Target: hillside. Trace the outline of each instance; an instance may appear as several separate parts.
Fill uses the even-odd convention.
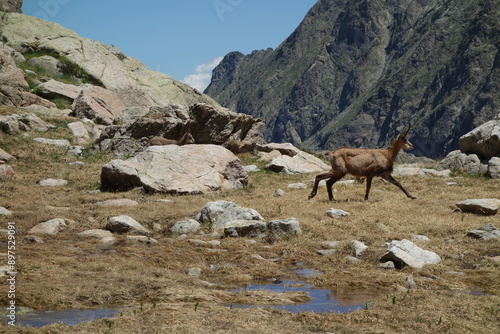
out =
[[[500,88],[498,84],[500,76],[500,2],[493,0],[468,1],[433,0],[366,1],[319,0],[295,31],[275,50],[270,49],[257,51],[247,55],[237,52],[229,53],[214,71],[212,81],[205,92],[226,107],[266,120],[265,140],[278,142],[287,141],[312,149],[333,149],[342,146],[384,147],[408,123],[412,124],[411,138],[416,147],[414,154],[436,158],[458,148],[458,138],[472,129],[496,116],[499,111]]]

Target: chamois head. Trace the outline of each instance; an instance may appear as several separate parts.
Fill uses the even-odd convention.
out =
[[[409,124],[408,128],[400,133],[397,138],[398,145],[402,148],[406,150],[411,150],[413,149],[413,145],[406,137],[411,127],[411,124]]]

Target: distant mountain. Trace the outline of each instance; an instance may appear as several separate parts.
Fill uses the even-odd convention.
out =
[[[230,109],[264,119],[266,123],[265,138],[269,141],[287,141],[312,149],[333,149],[341,146],[370,147],[385,147],[408,122],[412,124],[411,138],[417,148],[412,153],[432,157],[440,157],[459,146],[457,138],[500,113],[500,0],[319,0],[307,14],[301,24],[276,50],[266,49],[247,55],[237,52],[229,53],[214,71],[212,81],[205,92]]]

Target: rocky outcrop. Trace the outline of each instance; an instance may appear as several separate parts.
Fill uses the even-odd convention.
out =
[[[146,106],[159,106],[174,103],[188,104],[205,103],[220,107],[216,101],[205,95],[165,74],[149,70],[146,66],[135,59],[128,57],[115,47],[81,37],[74,32],[55,23],[16,13],[7,13],[1,17],[0,34],[5,43],[20,53],[35,52],[45,52],[50,56],[54,55],[64,60],[67,65],[76,69],[77,75],[89,82],[96,85],[100,85],[116,93],[127,107]]]
[[[456,150],[449,153],[436,167],[439,170],[447,169],[454,170],[461,170],[471,174],[487,174],[493,178],[500,178],[500,119],[498,117],[483,124],[461,137],[459,141],[460,145],[460,150]]]
[[[131,158],[126,160],[113,160],[102,167],[101,178],[101,187],[105,190],[125,190],[137,187],[142,187],[148,192],[157,192],[173,194],[202,194],[212,190],[242,188],[248,184],[248,176],[241,166],[240,160],[228,150],[220,146],[212,145],[187,145],[183,146],[169,145],[167,146],[153,146]]]
[[[471,153],[479,155],[482,159],[489,159],[493,157],[500,157],[500,119],[494,119],[483,124],[459,138],[460,151],[466,153]]]
[[[497,0],[448,2],[433,0],[408,0],[387,2],[382,5],[375,1],[318,0],[295,31],[275,49],[255,51],[247,55],[237,52],[228,53],[214,71],[211,83],[205,92],[230,109],[264,119],[266,123],[264,134],[265,141],[288,142],[311,149],[335,149],[343,146],[379,148],[386,147],[402,128],[411,122],[412,126],[411,142],[416,146],[412,153],[418,155],[439,158],[458,148],[458,141],[461,136],[498,114],[500,97],[498,54],[500,38],[500,4]]]
[[[0,0],[0,11],[6,12],[21,13],[22,13],[22,0]]]
[[[35,104],[50,107],[54,107],[56,105],[30,92],[30,88],[25,78],[23,71],[17,68],[16,64],[9,52],[2,48],[0,48],[0,104],[15,107],[23,107]]]
[[[149,111],[135,114],[141,117],[120,117],[115,122],[116,124],[107,127],[95,143],[93,149],[110,152],[119,157],[132,156],[149,146],[147,139],[155,136],[168,139],[178,140],[189,131],[197,144],[214,144],[221,145],[236,153],[252,151],[256,144],[261,142],[260,132],[263,125],[262,121],[243,114],[238,114],[225,109],[218,109],[206,104],[196,104],[190,107],[185,105],[171,104],[163,107],[151,107]],[[128,114],[127,109],[123,113]]]

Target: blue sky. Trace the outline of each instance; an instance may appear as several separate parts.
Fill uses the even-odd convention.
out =
[[[145,1],[117,0],[23,0],[23,13],[56,22],[76,32],[81,36],[118,47],[126,55],[136,58],[151,69],[168,74],[178,80],[187,82],[201,90],[210,78],[211,70],[226,54],[232,51],[239,51],[247,54],[257,49],[275,48],[291,34],[300,23],[310,8],[315,4],[317,0],[149,0]]]

